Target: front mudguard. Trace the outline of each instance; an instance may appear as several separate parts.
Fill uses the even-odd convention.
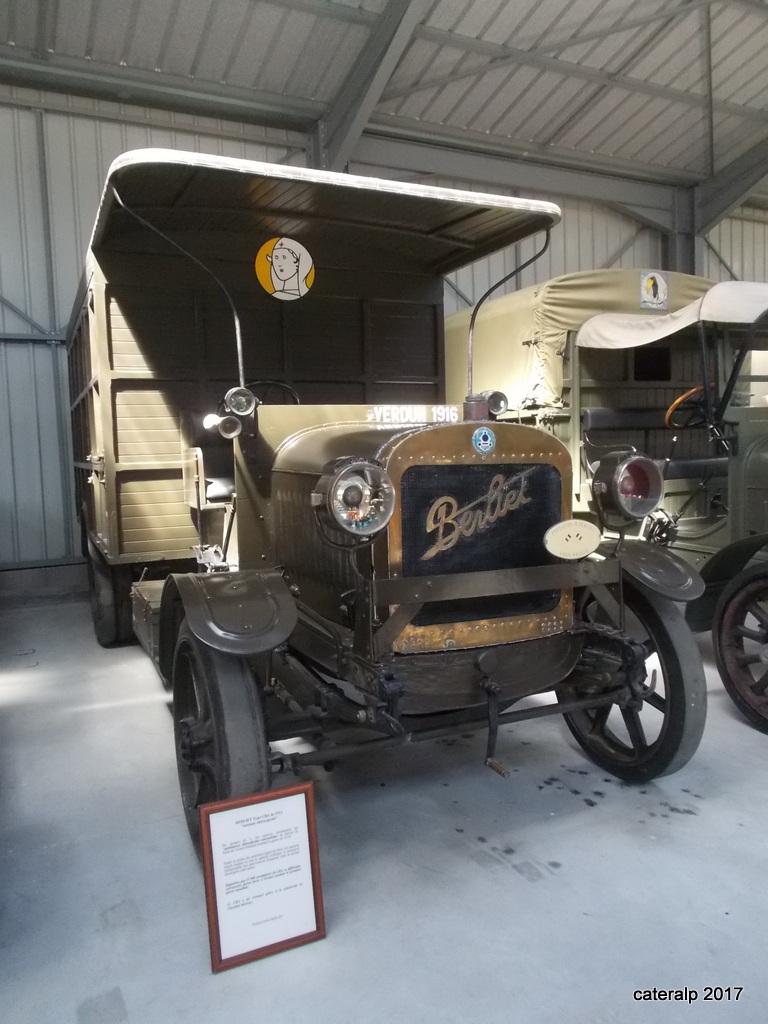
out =
[[[623,571],[641,586],[677,602],[688,602],[697,599],[704,591],[704,580],[692,566],[679,556],[668,550],[643,540],[625,540],[617,550],[615,543],[603,542],[597,552],[609,558],[618,555]]]
[[[165,581],[160,605],[159,664],[162,677],[170,679],[177,634],[184,617],[196,637],[204,643],[223,652],[241,656],[256,655],[272,649],[286,639],[295,628],[297,620],[297,608],[281,573],[274,571],[244,570],[236,572],[172,574]]]

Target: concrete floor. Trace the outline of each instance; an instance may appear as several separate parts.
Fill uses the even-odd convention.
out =
[[[767,739],[742,720],[717,680],[707,639],[699,641],[707,663],[710,709],[704,740],[693,760],[678,774],[638,788],[623,785],[586,761],[559,719],[526,722],[504,729],[497,753],[512,771],[505,781],[483,766],[484,736],[429,742],[348,762],[334,772],[313,771],[327,938],[217,975],[211,974],[202,873],[187,836],[178,796],[168,699],[149,661],[138,646],[103,651],[93,638],[87,601],[81,592],[36,596],[6,589],[0,612],[0,994],[2,1020],[15,1024],[150,1024],[277,1021],[292,1024],[466,1024],[470,1021],[536,1024],[765,1021],[764,951],[768,943],[764,886],[768,789],[765,785]],[[698,1002],[634,1000],[635,990],[696,990]],[[721,1001],[705,1001],[706,986],[724,988]]]

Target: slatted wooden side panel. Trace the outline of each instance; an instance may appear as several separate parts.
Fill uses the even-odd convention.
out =
[[[142,555],[172,559],[192,557],[192,546],[199,541],[192,522],[189,506],[184,503],[181,469],[169,468],[165,470],[124,470],[118,472],[116,481],[120,554],[140,559]]]
[[[121,382],[116,386],[113,396],[114,407],[113,417],[115,428],[115,452],[118,463],[180,462],[182,445],[181,432],[181,418],[183,410],[190,405],[189,397],[191,386],[181,382],[168,382],[164,391],[161,387],[138,387],[135,382]]]

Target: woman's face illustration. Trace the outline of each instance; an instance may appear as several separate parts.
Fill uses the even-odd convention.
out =
[[[283,248],[277,248],[273,250],[271,261],[276,276],[281,280],[286,281],[297,274],[298,268],[298,259],[290,250]]]

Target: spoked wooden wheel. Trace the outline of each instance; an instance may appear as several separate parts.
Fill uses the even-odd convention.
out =
[[[615,704],[563,715],[570,731],[590,759],[615,776],[630,782],[642,782],[677,771],[688,761],[697,748],[702,737],[706,714],[706,685],[700,655],[681,613],[674,602],[628,582],[624,583],[625,631],[645,652],[645,676],[641,695],[623,706]],[[615,610],[603,608],[596,599],[587,606],[588,616],[594,621],[607,624],[614,619]],[[567,700],[585,693],[567,682],[558,689],[559,700]]]
[[[716,663],[726,690],[743,715],[759,730],[768,733],[768,564],[762,564],[735,577],[722,592],[713,617],[712,637]]]
[[[200,841],[199,807],[206,803],[246,795],[268,789],[270,784],[270,764],[261,694],[247,660],[211,648],[194,635],[185,620],[180,629],[173,665],[173,714],[177,764],[182,801],[189,831],[198,853]]]

